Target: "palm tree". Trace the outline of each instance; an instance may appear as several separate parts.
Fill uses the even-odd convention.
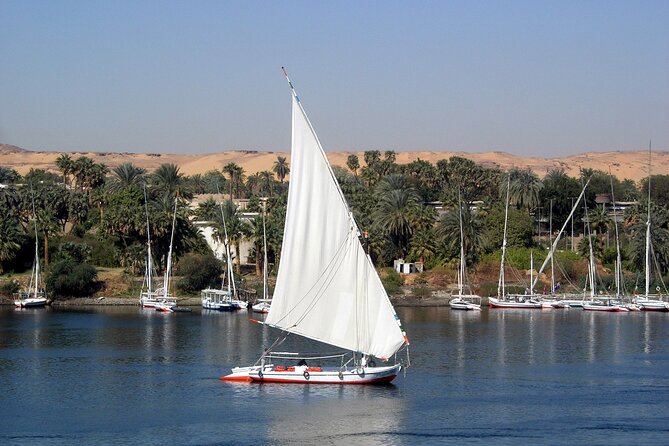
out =
[[[112,174],[107,185],[110,192],[115,193],[127,188],[134,187],[141,188],[145,182],[146,174],[146,170],[135,166],[131,163],[125,163],[116,167],[112,170]]]
[[[204,178],[201,174],[195,174],[187,178],[187,182],[191,191],[196,194],[202,194],[206,193],[207,184]]]
[[[170,198],[168,202],[174,198],[177,194],[184,199],[188,199],[192,198],[192,194],[187,186],[186,179],[183,174],[180,174],[179,167],[174,164],[166,163],[159,166],[153,173],[151,177],[154,189],[157,193],[165,195]]]
[[[254,219],[250,221],[247,230],[249,240],[253,243],[255,254],[255,268],[257,277],[262,277],[262,260],[263,262],[262,254],[263,232],[263,223],[262,216],[258,214]]]
[[[589,214],[590,225],[591,229],[596,230],[599,237],[600,252],[603,247],[604,235],[607,231],[609,227],[613,222],[611,218],[606,210],[603,206],[597,206],[594,211]]]
[[[251,195],[257,195],[261,187],[261,180],[260,175],[257,173],[252,175],[248,176],[246,184],[246,186]]]
[[[374,226],[393,241],[400,255],[407,255],[409,241],[413,230],[411,223],[411,217],[421,205],[417,194],[402,175],[396,174],[387,177],[380,181],[375,192],[377,203],[373,218]]]
[[[67,154],[61,154],[56,160],[56,167],[60,170],[63,175],[64,180],[66,185],[69,185],[69,175],[73,172],[74,166],[74,162],[71,157]]]
[[[409,255],[415,259],[419,259],[419,261],[423,263],[434,255],[436,251],[436,244],[435,246],[436,235],[432,229],[424,229],[414,233],[410,244]]]
[[[274,176],[273,172],[265,170],[260,172],[259,174],[261,181],[261,190],[265,195],[270,197],[273,195],[273,191],[274,187],[273,186]]]
[[[463,247],[468,263],[474,263],[479,257],[485,246],[486,239],[485,235],[486,231],[484,221],[480,214],[473,212],[467,204],[463,202],[461,211],[462,215],[463,241]],[[443,245],[446,249],[449,255],[454,256],[459,253],[460,247],[460,210],[455,208],[443,215],[437,225],[436,234],[441,237],[443,241]]]
[[[286,160],[286,158],[281,156],[277,156],[277,161],[275,161],[273,167],[273,171],[279,179],[282,184],[285,178],[290,172],[289,165]]]
[[[352,154],[348,156],[347,161],[347,166],[354,174],[357,178],[357,170],[359,169],[360,165],[358,156],[356,154]]]
[[[512,169],[509,173],[511,180],[509,195],[509,199],[510,203],[519,207],[526,207],[529,213],[539,205],[539,193],[543,187],[543,183],[535,173],[528,168],[526,169]],[[504,188],[507,182],[504,181]]]
[[[18,222],[13,219],[5,217],[0,219],[0,273],[3,273],[2,263],[9,260],[13,259],[20,248],[23,235]]]
[[[651,231],[650,244],[651,248],[652,264],[656,263],[660,270],[659,273],[664,275],[669,269],[669,212],[661,206],[651,205]],[[631,259],[635,268],[640,271],[643,271],[645,262],[646,224],[645,216],[629,227],[630,235],[630,245]]]
[[[232,162],[225,165],[222,169],[224,173],[228,174],[229,178],[229,192],[230,200],[232,203],[233,197],[233,187],[235,183],[236,175],[237,177],[238,172],[243,171],[242,168],[235,163]]]

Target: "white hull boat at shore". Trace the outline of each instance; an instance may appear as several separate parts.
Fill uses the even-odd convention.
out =
[[[470,296],[459,296],[449,301],[449,306],[453,309],[457,310],[474,311],[481,311],[481,305],[467,300],[467,297],[470,297]],[[471,297],[476,297],[480,301],[480,296],[471,296]]]
[[[15,307],[20,308],[37,308],[46,306],[47,302],[47,297],[29,297],[27,298],[19,298],[14,301]]]
[[[594,301],[596,302],[588,302],[583,305],[583,310],[586,311],[614,312],[628,312],[631,310],[624,306],[619,304],[611,303],[600,302]]]
[[[491,308],[506,309],[541,309],[542,305],[541,302],[538,302],[531,299],[523,300],[504,300],[491,297],[489,299],[489,304]]]
[[[669,303],[663,301],[658,299],[640,298],[634,299],[634,303],[640,307],[641,311],[652,311],[669,312]]]

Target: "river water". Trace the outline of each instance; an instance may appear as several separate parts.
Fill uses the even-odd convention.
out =
[[[510,444],[667,444],[669,440],[669,313],[600,313],[577,310],[486,310],[480,313],[451,311],[447,308],[398,308],[411,343],[411,368],[389,386],[332,386],[223,383],[217,379],[233,366],[254,363],[261,351],[279,335],[276,330],[249,322],[249,314],[199,313],[162,314],[133,307],[98,307],[22,310],[0,308],[0,445],[29,445],[116,444],[120,445],[207,444]],[[318,351],[320,347],[309,341],[289,337],[281,350]]]

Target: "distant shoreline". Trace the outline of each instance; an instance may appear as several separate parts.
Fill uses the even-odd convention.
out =
[[[78,306],[139,306],[137,297],[86,297],[84,298],[74,298],[54,300],[50,305],[57,308],[64,308]],[[403,298],[391,298],[391,302],[394,307],[448,307],[450,298],[440,297],[420,298],[401,297]],[[188,298],[178,299],[179,306],[186,307],[199,307],[201,304],[200,297],[186,297]],[[0,305],[13,306],[13,298],[2,297],[0,300]]]

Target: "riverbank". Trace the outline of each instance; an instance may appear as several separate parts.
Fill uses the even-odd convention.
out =
[[[86,297],[82,298],[78,298],[58,299],[51,302],[51,306],[56,307],[83,306],[138,306],[138,299],[135,297]],[[402,297],[391,297],[392,304],[396,307],[447,307],[452,296],[440,294],[437,296],[420,298],[404,296]],[[184,307],[199,307],[201,304],[200,297],[187,297],[178,299],[178,305]],[[6,297],[0,297],[0,305],[13,305],[13,299]]]

